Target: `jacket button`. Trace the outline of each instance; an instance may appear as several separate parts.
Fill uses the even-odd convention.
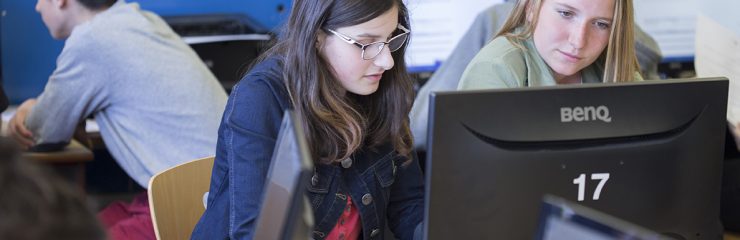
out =
[[[313,175],[311,179],[311,182],[312,186],[316,186],[318,184],[318,180],[319,180],[317,175]]]
[[[370,237],[372,238],[378,235],[380,231],[378,230],[380,229],[373,229],[371,232]]]
[[[352,166],[353,160],[351,158],[347,158],[341,161],[341,163],[342,167],[345,168],[349,168]]]
[[[368,193],[364,195],[363,195],[362,199],[362,203],[365,205],[367,205],[371,204],[373,199],[371,195]]]

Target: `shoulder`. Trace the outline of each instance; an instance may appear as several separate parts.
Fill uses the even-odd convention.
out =
[[[90,51],[90,49],[95,49],[100,48],[101,42],[94,38],[96,34],[91,22],[87,22],[74,27],[74,28],[67,39],[64,42],[64,46],[60,55],[60,56],[64,56],[65,53],[74,53],[76,57],[79,54],[86,53],[90,55],[97,54],[99,51]]]
[[[127,3],[119,1],[108,9],[97,14],[88,21],[77,26],[73,32],[73,36],[79,27],[81,30],[79,35],[84,37],[84,42],[97,42],[106,49],[116,49],[130,51],[129,48],[136,47],[144,49],[157,47],[163,43],[164,45],[181,44],[185,45],[180,36],[177,35],[161,17],[151,12],[140,9],[138,3]]]
[[[262,108],[275,108],[282,111],[290,107],[290,99],[282,75],[282,65],[278,58],[271,57],[255,65],[233,88],[229,98],[229,105],[247,107],[259,111],[267,111]]]
[[[274,138],[285,110],[291,108],[290,99],[287,94],[287,90],[279,74],[276,74],[279,69],[279,65],[273,60],[268,59],[258,64],[235,85],[228,99],[222,120],[228,129],[240,132],[254,134],[268,138]]]
[[[509,58],[519,56],[523,56],[524,50],[518,47],[513,44],[509,40],[504,37],[496,37],[483,47],[478,54],[474,60],[478,60],[481,61],[485,60],[494,61],[498,59],[505,58]]]
[[[143,47],[140,39],[131,39],[131,32],[147,33],[151,31],[147,29],[136,30],[140,25],[136,19],[142,16],[135,10],[138,8],[119,2],[104,11],[99,13],[87,21],[75,26],[69,37],[65,42],[65,49],[74,50],[78,50],[82,49],[89,55],[95,54],[104,55],[111,55],[111,49],[125,48],[131,46]]]
[[[237,87],[241,90],[233,90],[236,91],[250,91],[258,89],[261,91],[266,91],[271,93],[282,100],[289,100],[287,90],[287,88],[283,79],[283,64],[281,59],[276,56],[271,56],[254,65],[246,75],[241,79],[237,85],[244,85],[244,87]],[[257,89],[247,89],[252,87]]]
[[[522,78],[526,76],[526,57],[525,50],[516,46],[504,37],[497,37],[483,48],[474,58],[469,64],[463,74],[459,87],[461,89],[503,88],[515,87],[520,85]]]
[[[482,60],[486,59],[492,62],[499,63],[509,63],[512,61],[524,63],[525,54],[525,50],[515,45],[509,40],[505,37],[497,37],[484,47],[479,54]]]
[[[119,1],[106,10],[97,14],[94,18],[90,20],[91,25],[102,30],[103,29],[111,29],[111,24],[129,26],[140,24],[144,22],[149,22],[152,13],[141,9],[138,3],[127,3]]]
[[[87,79],[101,78],[107,75],[107,71],[104,70],[108,68],[106,64],[108,54],[104,50],[103,43],[95,39],[91,33],[89,26],[85,25],[80,25],[74,29],[70,35],[65,41],[61,52],[57,58],[55,70],[50,79],[65,79],[65,82]]]

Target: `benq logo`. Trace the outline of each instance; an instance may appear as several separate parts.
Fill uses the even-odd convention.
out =
[[[604,122],[610,123],[611,121],[609,110],[607,107],[602,105],[597,107],[592,106],[580,107],[564,107],[560,108],[561,116],[561,122],[578,122],[600,120]]]

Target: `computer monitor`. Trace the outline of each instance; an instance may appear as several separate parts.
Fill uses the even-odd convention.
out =
[[[255,239],[285,240],[290,239],[309,239],[313,228],[313,215],[305,194],[305,190],[313,170],[313,163],[302,126],[294,113],[289,110],[285,112],[274,150],[264,190],[265,192],[255,230]]]
[[[707,79],[658,80],[631,83],[566,85],[509,89],[432,93],[431,100],[428,147],[426,169],[426,201],[424,233],[427,239],[532,239],[536,230],[539,205],[544,194],[556,195],[678,239],[713,238],[720,237],[722,229],[719,219],[719,206],[728,83],[726,78]]]
[[[538,227],[535,240],[575,240],[579,239],[596,240],[661,240],[672,239],[655,232],[617,218],[601,212],[552,195],[547,195],[543,200],[540,215]]]

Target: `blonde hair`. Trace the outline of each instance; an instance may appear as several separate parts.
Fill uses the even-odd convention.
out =
[[[639,69],[635,51],[634,28],[634,21],[632,0],[615,0],[614,13],[608,45],[605,50],[597,60],[604,63],[604,71],[602,79],[603,82],[627,82],[635,80],[635,75],[640,73],[636,71]],[[520,48],[525,49],[521,42],[531,37],[538,20],[541,7],[544,0],[518,0],[509,16],[503,26],[496,35],[496,37],[503,36],[507,38],[511,43]],[[520,27],[522,31],[515,31]],[[532,20],[528,21],[529,16]]]

